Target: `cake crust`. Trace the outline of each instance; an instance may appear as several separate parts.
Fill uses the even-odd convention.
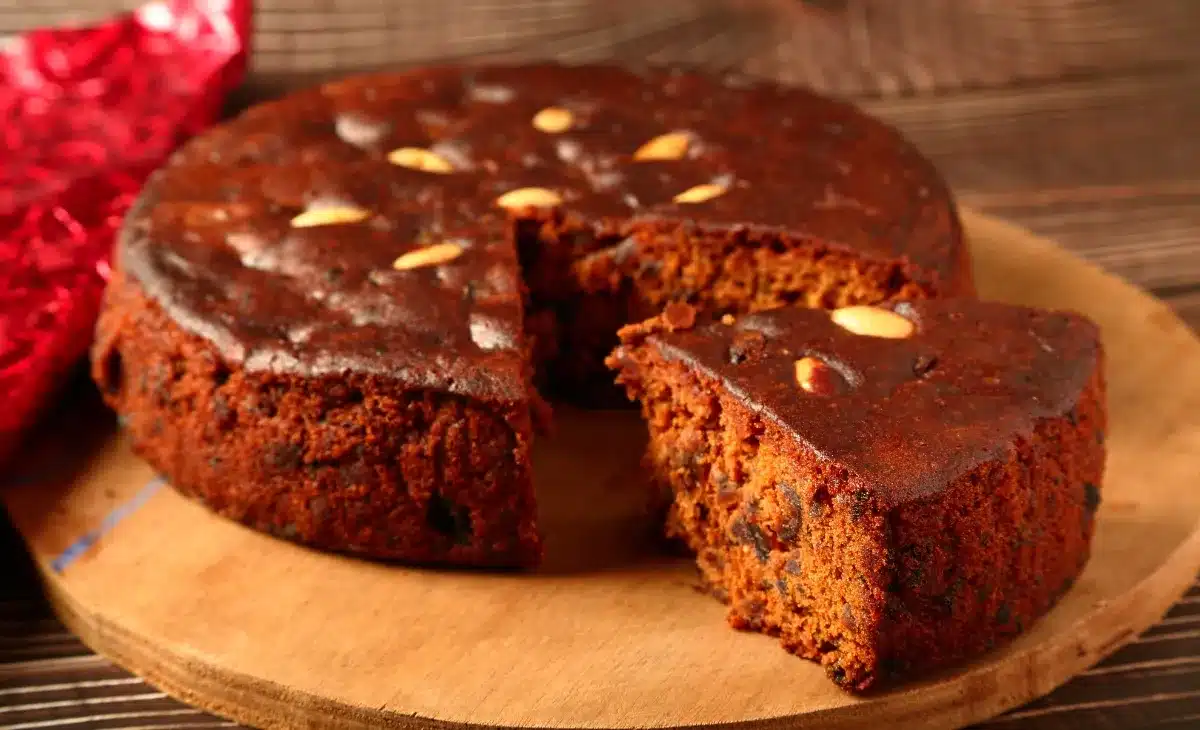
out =
[[[261,105],[189,142],[148,182],[119,236],[116,270],[93,354],[95,376],[111,405],[129,421],[162,427],[130,430],[134,446],[178,488],[234,518],[319,547],[379,557],[465,564],[531,564],[537,540],[527,452],[541,389],[573,400],[610,402],[614,389],[603,363],[619,327],[681,299],[715,312],[740,312],[791,304],[834,306],[971,292],[969,264],[952,198],[932,166],[893,130],[844,104],[771,83],[681,71],[535,65],[481,68],[445,67],[348,79]],[[441,476],[382,467],[343,487],[325,477],[312,421],[300,408],[351,381],[401,406],[385,414],[360,404],[338,443],[387,430],[408,433],[436,421],[443,406],[470,416],[420,448],[436,464],[438,450],[464,428],[485,430],[497,443],[484,449],[505,464],[448,470]],[[429,524],[404,525],[427,512],[430,479],[455,495],[488,548],[419,541]],[[210,402],[232,383],[246,391],[278,390],[295,411],[237,415],[228,436],[215,437],[201,418],[221,419]],[[143,395],[140,381],[167,361],[174,372],[204,367],[222,375],[183,404]],[[306,526],[299,504],[345,500],[344,528]],[[251,449],[288,442],[305,453],[274,472],[251,466]],[[412,446],[381,438],[374,462],[410,460]],[[217,469],[210,462],[230,448],[238,455]]]
[[[702,579],[728,605],[731,625],[776,635],[790,652],[822,662],[835,682],[853,691],[957,662],[1005,641],[1031,625],[1067,589],[1086,563],[1104,466],[1105,407],[1102,351],[1095,326],[1077,315],[972,301],[939,300],[897,305],[914,332],[903,339],[864,336],[841,329],[827,313],[789,308],[722,322],[674,311],[622,331],[623,346],[609,360],[632,397],[639,399],[651,433],[646,463],[660,486],[673,497],[668,530],[696,552]],[[807,358],[822,363],[828,383],[813,380]]]

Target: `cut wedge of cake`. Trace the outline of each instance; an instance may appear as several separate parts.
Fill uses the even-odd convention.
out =
[[[1104,465],[1105,398],[1101,348],[1096,327],[1079,315],[967,300],[938,300],[826,311],[791,308],[715,320],[679,303],[647,322],[621,329],[621,345],[608,360],[631,397],[639,400],[651,437],[646,461],[657,482],[673,496],[668,530],[695,551],[703,580],[728,605],[731,625],[779,636],[787,650],[822,663],[837,684],[863,691],[884,677],[937,667],[980,652],[1028,627],[1069,587],[1087,561]]]

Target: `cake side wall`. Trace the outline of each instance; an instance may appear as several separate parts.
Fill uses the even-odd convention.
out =
[[[529,467],[531,428],[527,403],[486,404],[442,393],[407,389],[390,379],[368,375],[313,378],[248,371],[223,360],[213,344],[180,328],[130,279],[118,272],[109,286],[93,352],[93,375],[109,405],[120,413],[134,450],[165,476],[181,493],[199,499],[219,514],[281,537],[326,549],[418,563],[521,566],[535,563],[540,553]]]
[[[900,673],[947,664],[1001,644],[1028,628],[1067,591],[1087,563],[1105,464],[1104,436],[1106,427],[1105,386],[1099,365],[1073,407],[1064,416],[1041,419],[1030,434],[1015,439],[1003,460],[986,462],[954,482],[936,498],[901,506],[888,514],[890,585],[880,649],[889,672]]]

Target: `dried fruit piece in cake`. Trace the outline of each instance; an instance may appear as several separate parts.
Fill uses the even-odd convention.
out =
[[[725,319],[665,315],[621,330],[622,344],[608,360],[631,397],[639,400],[651,433],[647,461],[656,480],[674,496],[668,530],[695,550],[702,576],[715,594],[729,602],[732,625],[779,635],[787,650],[823,663],[837,684],[862,691],[881,678],[936,667],[978,653],[1030,626],[1075,579],[1087,559],[1104,463],[1105,403],[1101,348],[1096,327],[1078,315],[967,300],[941,300],[830,312],[790,308]]]

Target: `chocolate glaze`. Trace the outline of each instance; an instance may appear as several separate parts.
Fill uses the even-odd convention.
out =
[[[521,296],[512,222],[493,202],[504,192],[528,186],[551,188],[563,196],[565,215],[606,235],[625,236],[647,218],[710,228],[767,228],[875,257],[910,261],[917,277],[951,281],[962,272],[965,253],[949,194],[932,167],[891,129],[844,104],[774,84],[661,70],[633,72],[613,68],[540,65],[471,69],[448,67],[351,79],[264,104],[190,142],[151,180],[127,221],[120,243],[121,266],[182,326],[214,341],[228,359],[249,369],[315,374],[352,370],[392,374],[408,382],[491,399],[512,400],[525,395],[528,367],[521,331]],[[373,213],[361,223],[293,230],[290,219],[312,205],[350,202]],[[466,251],[452,262],[411,271],[392,271],[394,258],[419,246],[448,240],[460,243]],[[686,129],[694,140],[683,160],[632,161],[631,152],[659,134]],[[388,163],[387,152],[405,146],[430,148],[455,166],[450,175],[416,171]],[[570,131],[549,135],[530,124],[536,112],[550,105],[570,109],[576,120]],[[726,194],[698,204],[674,204],[671,197],[699,183],[728,183]]]
[[[934,494],[977,465],[1003,456],[1017,436],[1029,435],[1039,419],[1067,416],[1101,361],[1097,327],[1079,315],[977,301],[949,299],[897,304],[894,309],[917,324],[913,336],[901,340],[856,335],[836,325],[824,311],[790,308],[744,316],[731,324],[707,321],[689,329],[652,332],[647,339],[666,359],[684,362],[714,378],[751,409],[767,417],[822,456],[848,469],[861,486],[873,490],[884,505],[894,505]],[[849,386],[823,395],[808,394],[796,384],[794,362],[807,355],[828,362]],[[648,337],[636,327],[623,337],[627,344]],[[757,340],[757,347],[736,347],[748,339]]]

